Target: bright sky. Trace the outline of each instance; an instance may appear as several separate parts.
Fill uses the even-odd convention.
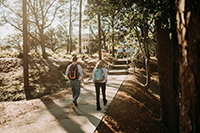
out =
[[[0,26],[0,38],[2,39],[8,35],[16,32],[16,29],[15,31],[13,27],[12,27],[8,24],[4,26]],[[73,30],[73,34],[74,33],[78,34],[79,32],[78,26],[77,28],[76,26]],[[90,31],[87,29],[82,29],[82,34],[87,33]]]
[[[13,28],[9,25],[8,24],[4,26],[0,26],[0,38],[3,38],[9,34],[13,33]]]
[[[16,30],[13,30],[15,29],[8,24],[7,24],[3,26],[0,26],[0,37],[1,39],[10,34],[14,33]],[[73,33],[77,34],[78,32],[79,34],[79,30],[78,27],[73,27],[74,29],[73,28]],[[90,31],[88,29],[84,30],[82,27],[82,34],[87,33]],[[83,0],[82,10],[83,12],[85,8],[84,4],[85,6],[86,0]],[[53,25],[52,26],[57,24],[58,22],[55,20]],[[84,15],[82,12],[82,21],[84,19]],[[79,23],[78,21],[77,23]]]

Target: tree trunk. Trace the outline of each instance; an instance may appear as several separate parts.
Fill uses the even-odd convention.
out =
[[[177,128],[178,130],[177,123],[177,119],[178,119],[176,115],[175,93],[176,93],[173,87],[173,74],[172,53],[171,44],[169,38],[169,31],[166,29],[162,29],[161,24],[161,23],[158,19],[156,22],[157,46],[158,44],[158,61],[159,71],[158,69],[159,75],[159,82],[160,94],[162,109],[162,121],[164,125],[169,131],[173,133],[177,133]]]
[[[104,50],[106,50],[107,52],[106,41],[106,36],[104,32],[103,37],[103,42]]]
[[[69,52],[70,50],[70,39],[68,35],[67,38],[67,54],[71,53]]]
[[[36,41],[37,43],[36,39],[35,39],[34,40],[35,52],[36,53],[38,53],[37,48],[37,44]],[[36,34],[37,36],[36,28],[35,30],[35,38],[38,38],[37,37]]]
[[[141,41],[140,42],[140,48],[142,52],[144,57],[144,61],[146,72],[146,82],[144,86],[147,92],[148,88],[149,90],[150,82],[150,69],[149,60],[150,58],[148,45],[147,41],[148,33],[148,26],[147,26],[140,25],[140,29],[141,29],[142,36],[144,39],[142,42],[143,42],[144,48],[141,46]],[[143,23],[146,25],[148,25],[145,23],[147,23],[145,19],[143,19]],[[139,34],[137,34],[138,39],[140,40],[141,36],[140,38]],[[139,32],[138,30],[137,33]]]
[[[144,43],[142,44],[144,44],[145,58],[146,73],[146,82],[145,86],[146,90],[148,90],[150,86],[150,69],[149,60],[150,58],[148,45],[147,41],[148,33],[148,29],[146,25],[144,28],[143,26],[143,30],[141,31],[143,31]]]
[[[199,133],[200,131],[200,8],[199,10],[200,5],[200,1],[198,0],[177,0],[177,11],[176,15],[177,22],[178,40],[180,56],[180,62],[179,60],[180,70],[179,77],[181,97],[180,118],[180,132],[183,133]]]
[[[150,59],[149,58],[145,58],[145,62],[146,74],[146,82],[145,87],[147,91],[150,86],[150,68],[149,61]]]
[[[175,8],[172,8],[171,21],[170,19],[171,25],[172,41],[172,54],[173,58],[172,56],[173,68],[173,84],[174,92],[174,96],[176,100],[174,101],[175,107],[175,112],[174,112],[176,117],[174,119],[175,129],[174,127],[174,132],[178,133],[180,132],[179,129],[179,118],[180,114],[179,105],[179,52],[178,52],[179,50],[177,34],[176,27],[176,13]],[[170,1],[170,5],[173,7],[175,7],[175,2],[172,0]]]
[[[101,54],[101,27],[100,14],[98,12],[98,28],[99,36],[98,40],[99,52],[99,60],[101,60],[102,59]]]
[[[72,51],[72,0],[70,0],[70,18],[69,22],[70,20],[69,29],[70,43],[70,55]]]
[[[43,31],[45,30],[41,29],[40,31],[41,45],[42,51],[42,55],[44,59],[47,59],[47,56],[45,48],[45,42],[44,35]]]
[[[42,50],[42,55],[44,59],[47,59],[47,56],[45,48],[45,43],[44,30],[45,21],[44,18],[45,20],[44,11],[43,9],[45,8],[42,6],[41,7],[42,20],[42,24],[40,25],[38,25],[38,30],[39,28],[41,43],[40,41]]]
[[[81,45],[82,47],[81,40],[81,28],[82,14],[82,0],[80,0],[80,10],[79,23],[79,54],[81,54],[81,50],[82,48]]]
[[[146,21],[147,20],[142,21],[144,22],[146,26],[143,26],[142,29],[142,37],[144,37],[144,43],[143,41],[144,46],[144,50],[146,55],[145,55],[149,60],[150,58],[149,49],[147,41],[148,33],[148,26],[146,25],[148,25]]]
[[[89,27],[89,55],[91,55],[91,24]]]
[[[114,14],[112,17],[112,25],[111,23],[112,29],[112,57],[115,57],[114,52]]]
[[[27,5],[26,0],[24,0],[22,1],[23,9],[23,69],[24,81],[24,85],[26,97],[26,99],[29,99],[30,92],[29,87],[29,79],[28,74],[29,76],[28,69],[28,56],[27,41],[27,16],[26,7]]]

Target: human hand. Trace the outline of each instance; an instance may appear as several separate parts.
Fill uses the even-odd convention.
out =
[[[83,81],[81,85],[84,86],[84,82]]]

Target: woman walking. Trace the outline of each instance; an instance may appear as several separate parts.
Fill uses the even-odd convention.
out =
[[[104,66],[104,62],[101,60],[99,60],[96,65],[93,71],[93,75],[92,76],[93,82],[95,86],[96,94],[96,102],[97,110],[101,110],[99,99],[100,93],[100,89],[101,87],[103,98],[103,102],[105,106],[107,104],[106,95],[106,91],[107,75],[107,71],[105,67]]]

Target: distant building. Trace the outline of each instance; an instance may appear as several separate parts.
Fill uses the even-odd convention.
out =
[[[82,34],[82,35],[81,39],[82,37],[81,42],[81,51],[82,53],[86,53],[87,52],[87,48],[89,45],[89,35],[87,34]],[[80,43],[76,44],[76,52],[79,53],[79,44]]]

